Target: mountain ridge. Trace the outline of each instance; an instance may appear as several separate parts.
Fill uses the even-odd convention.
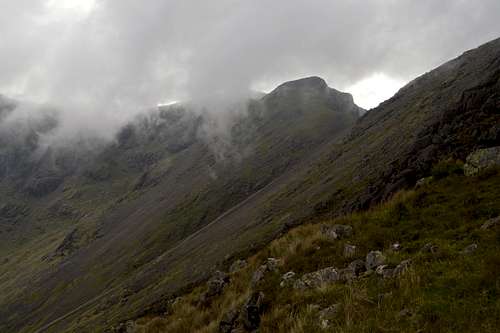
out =
[[[65,315],[67,308],[75,308],[96,296],[108,286],[113,275],[130,274],[130,267],[140,267],[183,239],[243,200],[249,195],[266,187],[272,179],[308,154],[309,148],[331,136],[335,136],[358,117],[358,113],[336,106],[323,95],[314,98],[307,110],[302,106],[292,108],[278,99],[272,109],[263,101],[249,101],[248,114],[237,119],[228,136],[200,138],[200,128],[211,133],[211,124],[199,115],[185,111],[182,106],[161,109],[158,114],[145,117],[126,127],[118,134],[117,142],[105,147],[87,164],[80,166],[81,170],[64,178],[63,183],[56,188],[47,188],[40,197],[41,209],[31,209],[31,216],[38,213],[44,222],[45,201],[67,220],[66,233],[59,244],[49,245],[55,249],[40,256],[44,259],[34,267],[42,267],[37,282],[25,290],[24,299],[33,299],[33,294],[45,294],[32,304],[13,301],[12,308],[4,307],[6,313],[18,306],[32,307],[34,311],[22,310],[36,318],[36,312]],[[60,296],[59,302],[49,307],[43,299],[50,297],[55,289],[66,290],[65,296]],[[95,289],[85,296],[82,288],[71,289],[73,278]],[[89,208],[89,204],[97,208],[95,212],[82,216]],[[238,165],[247,168],[246,174],[239,173]],[[96,285],[98,278],[109,282]],[[51,232],[59,228],[42,226]],[[74,226],[74,213],[80,222]],[[122,286],[113,292],[122,293]],[[130,242],[141,245],[129,247]],[[51,268],[45,271],[44,264]],[[228,138],[233,141],[226,145]],[[98,270],[104,263],[106,267]],[[256,142],[253,137],[261,138]],[[284,153],[293,149],[292,153]]]
[[[348,102],[348,96],[333,101],[329,99],[330,90],[324,90],[321,80],[311,79],[319,89],[303,94],[269,94],[258,103],[250,102],[247,118],[241,119],[242,126],[233,128],[238,134],[240,147],[250,147],[250,154],[221,165],[205,143],[195,140],[185,149],[164,152],[160,141],[145,139],[147,146],[135,146],[126,140],[109,148],[98,162],[95,173],[102,181],[87,183],[81,179],[65,185],[66,189],[50,196],[64,195],[63,203],[82,203],[81,196],[103,211],[85,225],[95,224],[96,238],[68,257],[53,262],[50,270],[38,275],[38,280],[21,294],[12,293],[0,300],[0,318],[8,318],[6,323],[0,323],[1,329],[29,331],[61,318],[49,331],[73,330],[82,331],[102,330],[116,323],[136,316],[151,304],[167,299],[183,288],[208,277],[212,269],[225,265],[234,258],[255,251],[292,226],[316,219],[341,215],[367,208],[389,197],[397,191],[410,186],[427,174],[434,163],[443,158],[463,158],[474,149],[497,145],[500,137],[498,108],[500,96],[500,40],[496,40],[463,55],[452,62],[426,74],[399,91],[395,96],[362,116],[356,123],[360,109]],[[15,313],[29,313],[22,323],[16,320]],[[114,196],[118,198],[103,208],[101,201]],[[139,183],[149,184],[153,186],[130,191]],[[78,308],[95,297],[99,298],[87,308]],[[101,188],[111,193],[102,195]],[[164,124],[157,129],[162,134]],[[175,188],[174,196],[168,191]],[[143,147],[148,147],[146,156]],[[56,247],[51,243],[46,248]]]

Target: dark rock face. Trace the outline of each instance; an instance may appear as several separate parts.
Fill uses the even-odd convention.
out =
[[[261,320],[261,316],[263,312],[264,308],[264,293],[260,292],[254,292],[250,297],[242,308],[240,317],[243,325],[248,331],[252,331],[258,329],[260,325]]]
[[[413,186],[417,180],[428,175],[432,165],[447,156],[464,160],[471,152],[481,148],[498,146],[500,142],[500,116],[498,112],[500,84],[500,40],[497,39],[474,50],[469,51],[460,57],[416,79],[400,90],[395,96],[364,115],[345,140],[341,151],[332,153],[336,155],[329,169],[338,175],[348,165],[355,168],[356,178],[366,184],[355,196],[346,196],[340,181],[329,183],[339,192],[331,196],[332,208],[347,212],[369,206],[387,198],[400,189]],[[385,133],[376,140],[380,133]]]

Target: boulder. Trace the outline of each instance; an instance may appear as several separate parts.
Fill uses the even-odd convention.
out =
[[[216,271],[212,277],[208,280],[207,285],[207,290],[201,296],[201,300],[200,300],[202,304],[207,305],[213,300],[213,298],[221,294],[229,281],[229,277],[225,272]]]
[[[322,226],[321,230],[322,234],[326,236],[326,238],[330,239],[331,240],[343,239],[351,237],[353,233],[353,229],[350,225],[346,225],[337,224],[332,226],[324,225]]]
[[[264,278],[265,274],[268,270],[266,265],[261,265],[253,274],[251,279],[251,283],[252,287],[253,287],[257,286],[259,282],[261,282]]]
[[[348,282],[354,279],[358,275],[356,275],[354,270],[348,267],[346,268],[337,270],[339,277],[338,279],[339,281]]]
[[[281,287],[285,287],[290,286],[294,284],[295,280],[296,273],[292,271],[291,271],[284,274],[281,279],[280,285]]]
[[[333,267],[329,267],[310,273],[305,274],[302,278],[294,283],[294,288],[297,289],[316,288],[321,286],[327,284],[333,283],[339,281],[341,279],[341,275],[339,274],[338,270]]]
[[[268,258],[266,262],[266,267],[267,265],[268,270],[273,272],[277,271],[279,266],[282,264],[282,260],[280,259],[272,258]]]
[[[472,153],[467,157],[466,162],[464,166],[464,172],[466,176],[473,176],[477,174],[481,171],[488,169],[492,167],[500,166],[500,147],[491,147],[493,148],[480,149]]]
[[[298,279],[294,281],[293,288],[297,290],[304,290],[308,288],[308,287],[302,279]]]
[[[264,264],[260,266],[259,267],[253,274],[252,276],[251,283],[252,287],[253,287],[257,286],[259,282],[261,282],[264,278],[267,272],[277,272],[279,267],[282,263],[281,259],[272,258],[268,258]]]
[[[331,241],[337,240],[339,238],[337,234],[332,227],[324,225],[321,228],[321,232],[323,236],[327,239]]]
[[[348,265],[348,268],[353,271],[356,276],[358,276],[366,270],[365,262],[362,260],[359,259],[352,262]]]
[[[348,238],[352,236],[353,232],[353,228],[352,227],[348,225],[343,225],[337,224],[333,226],[333,229],[340,239]]]
[[[499,225],[500,225],[500,216],[498,216],[498,217],[490,219],[483,224],[480,229],[483,230],[487,230]]]
[[[348,244],[345,244],[344,247],[344,257],[349,258],[351,258],[355,256],[356,252],[356,246]]]
[[[330,321],[339,313],[341,305],[339,304],[335,304],[319,311],[318,317],[320,324],[320,326],[324,329],[328,328],[330,325]]]
[[[394,275],[394,269],[390,268],[386,265],[381,265],[377,267],[376,268],[375,273],[378,275],[382,276],[384,278],[392,278]]]
[[[386,258],[385,257],[380,251],[372,251],[367,254],[365,264],[367,270],[372,270],[385,263]]]
[[[395,251],[396,252],[400,251],[401,249],[401,244],[397,242],[391,245],[391,250]]]
[[[261,317],[263,311],[264,293],[260,292],[254,292],[245,303],[241,310],[240,319],[245,329],[252,331],[258,329],[260,325]]]

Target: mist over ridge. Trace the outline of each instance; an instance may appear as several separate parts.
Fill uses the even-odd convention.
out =
[[[332,87],[344,91],[379,72],[403,83],[467,49],[493,38],[500,30],[500,24],[495,14],[500,11],[500,4],[493,0],[474,2],[439,1],[399,2],[361,1],[275,1],[271,4],[264,1],[251,2],[222,0],[209,3],[194,1],[153,1],[145,5],[132,0],[110,1],[21,0],[4,4],[0,18],[2,33],[0,60],[0,93],[20,101],[52,106],[59,111],[61,138],[81,131],[110,139],[121,126],[137,115],[165,100],[191,101],[208,109],[220,109],[214,100],[241,100],[248,96],[248,91],[257,87],[269,89],[283,82],[315,73],[326,79]],[[373,95],[371,101],[395,92],[393,87],[385,87],[378,81],[373,81],[368,89]],[[354,97],[357,103],[363,106],[363,102]],[[383,95],[375,92],[387,89]]]
[[[261,332],[374,331],[497,331],[500,288],[496,267],[500,245],[500,40],[500,1],[324,0],[197,0],[5,0],[0,13],[0,317],[0,332],[9,332]]]

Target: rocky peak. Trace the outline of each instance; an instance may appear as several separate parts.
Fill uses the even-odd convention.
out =
[[[324,95],[328,92],[329,88],[325,81],[321,78],[317,77],[309,77],[287,82],[280,85],[269,94],[268,97],[277,97],[286,98],[293,95]]]
[[[328,86],[324,79],[314,76],[283,83],[270,93],[264,97],[264,101],[271,104],[274,107],[279,104],[292,105],[302,105],[306,103],[312,105],[317,105],[320,103],[332,109],[337,110],[341,109],[345,111],[354,113],[358,115],[362,114],[364,110],[356,105],[351,94],[347,93],[341,92]]]
[[[320,91],[328,88],[328,86],[324,79],[316,76],[311,76],[313,77],[309,77],[291,81],[283,83],[276,88],[275,91],[280,90],[288,89],[299,90],[318,90]]]

